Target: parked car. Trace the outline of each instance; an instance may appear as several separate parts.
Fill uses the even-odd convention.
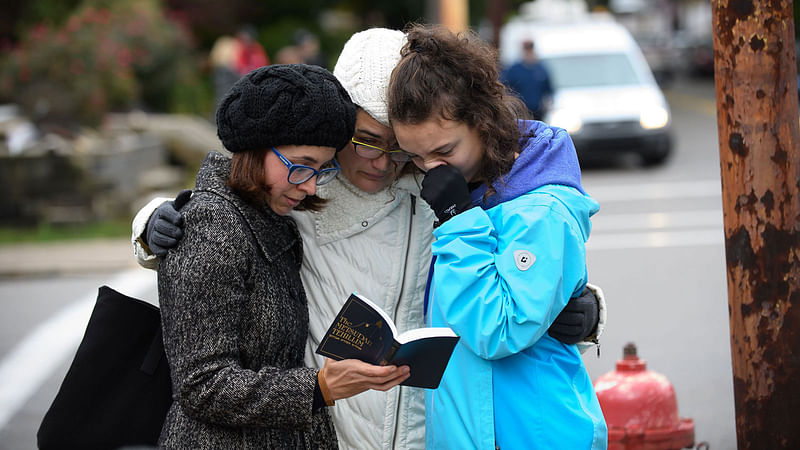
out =
[[[687,51],[687,56],[689,64],[690,74],[699,77],[714,77],[714,53],[712,36],[707,36],[693,39],[688,46]]]
[[[550,124],[566,129],[572,137],[580,158],[630,152],[640,154],[644,165],[660,164],[669,156],[672,147],[670,109],[637,43],[626,29],[609,17],[592,15],[563,22],[533,20],[522,17],[510,20],[501,31],[500,59],[502,65],[511,64],[520,58],[521,43],[529,38],[534,41],[537,54],[549,71],[554,90],[552,105],[544,120]]]
[[[640,48],[657,82],[662,88],[670,86],[685,65],[681,51],[675,44],[673,38],[662,33],[640,34],[633,33],[633,36]]]

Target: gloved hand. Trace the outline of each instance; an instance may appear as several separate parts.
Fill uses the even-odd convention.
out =
[[[192,190],[182,190],[173,201],[164,202],[155,210],[148,220],[146,226],[144,240],[152,253],[160,257],[165,256],[169,248],[175,247],[183,236],[183,218],[179,211],[188,201],[191,196]]]
[[[422,181],[421,197],[430,205],[436,216],[440,225],[452,217],[473,207],[467,183],[460,171],[453,166],[442,165],[429,170]]]
[[[599,317],[599,308],[598,301],[593,292],[586,287],[580,296],[571,298],[568,303],[558,316],[548,330],[548,334],[552,337],[567,344],[575,344],[584,340],[593,334],[598,323]]]

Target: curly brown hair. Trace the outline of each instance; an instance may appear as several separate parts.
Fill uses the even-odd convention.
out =
[[[233,153],[230,174],[226,184],[235,192],[251,204],[259,206],[267,204],[269,189],[266,183],[265,163],[266,153],[271,149],[259,149]],[[305,197],[294,210],[307,210],[320,211],[328,201],[314,195]]]
[[[401,50],[401,58],[392,73],[388,89],[388,112],[390,120],[396,123],[419,124],[437,115],[445,119],[463,123],[477,131],[484,147],[484,156],[478,174],[483,181],[490,183],[510,171],[519,148],[520,133],[518,119],[526,117],[524,104],[500,82],[496,50],[471,31],[455,34],[440,25],[411,24],[406,30],[407,42]]]

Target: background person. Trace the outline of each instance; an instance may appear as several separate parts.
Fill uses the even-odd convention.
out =
[[[299,272],[303,250],[301,238],[288,214],[294,208],[317,209],[323,201],[315,197],[316,185],[332,179],[339,170],[332,158],[352,137],[356,112],[346,92],[329,72],[316,66],[264,66],[237,81],[217,111],[218,135],[233,159],[212,151],[202,163],[193,195],[184,208],[185,235],[182,241],[165,255],[158,265],[158,285],[165,345],[175,397],[164,424],[158,445],[167,448],[337,448],[336,435],[325,405],[368,389],[389,389],[408,377],[408,367],[374,366],[357,360],[327,361],[321,370],[304,366],[303,357],[308,331],[308,310]]]
[[[212,80],[215,97],[215,110],[232,86],[241,77],[236,68],[236,62],[238,55],[239,43],[235,37],[224,35],[216,39],[209,54],[209,62],[211,66],[212,74]]]
[[[525,104],[535,120],[542,120],[549,108],[553,92],[548,71],[536,54],[533,40],[526,40],[522,43],[523,55],[521,60],[515,63],[501,73],[501,79],[512,91],[518,94]]]
[[[302,28],[297,30],[293,34],[293,44],[299,56],[305,64],[317,65],[321,67],[327,68],[327,56],[321,51],[319,39],[316,34]]]
[[[237,45],[236,50],[235,69],[240,77],[256,69],[270,64],[269,58],[266,52],[262,46],[257,40],[257,29],[253,26],[248,24],[241,27],[236,34]]]
[[[583,191],[576,152],[566,131],[535,121],[517,121],[523,107],[498,80],[495,51],[471,32],[456,36],[442,27],[412,26],[401,59],[393,72],[388,90],[389,116],[399,144],[418,167],[427,171],[420,194],[438,217],[433,250],[435,261],[426,299],[428,326],[450,326],[460,337],[438,389],[426,391],[426,448],[494,448],[599,449],[607,446],[607,429],[594,389],[576,346],[562,344],[546,332],[570,298],[582,292],[587,279],[585,244],[591,228],[590,216],[599,210],[596,202]]]

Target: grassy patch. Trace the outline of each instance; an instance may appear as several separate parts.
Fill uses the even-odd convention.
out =
[[[16,227],[0,227],[0,245],[7,244],[33,242],[52,242],[70,240],[80,240],[100,238],[117,238],[130,236],[132,224],[128,221],[109,221],[78,225],[63,225],[41,224],[35,227],[20,228]]]

